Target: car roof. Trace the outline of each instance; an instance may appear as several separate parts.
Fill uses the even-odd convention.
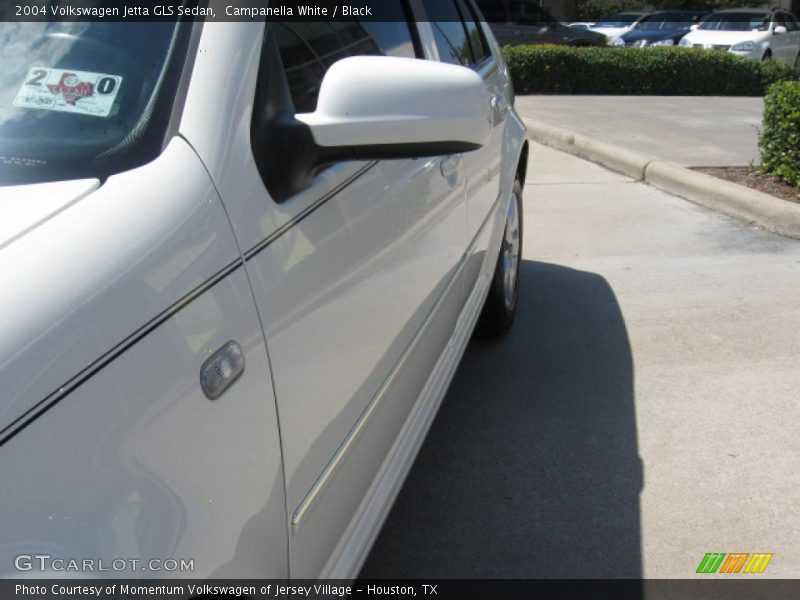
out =
[[[716,11],[712,14],[723,13],[745,13],[760,14],[764,14],[776,12],[768,8],[763,9],[748,7],[743,7],[741,8],[737,8],[725,9]]]

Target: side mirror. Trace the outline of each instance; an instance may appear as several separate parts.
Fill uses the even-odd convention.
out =
[[[786,34],[788,30],[785,26],[779,25],[774,27],[774,34],[777,35],[781,35]]]
[[[342,59],[330,67],[322,81],[315,112],[295,114],[278,47],[273,38],[263,58],[266,74],[259,80],[251,125],[251,144],[258,169],[271,196],[277,202],[282,202],[308,187],[321,167],[343,161],[412,158],[460,153],[480,148],[490,136],[492,115],[489,95],[480,76],[469,68],[431,61],[392,57],[359,56]]]
[[[701,26],[698,24],[694,24],[690,26],[689,30],[692,31],[696,31]]]
[[[481,77],[469,68],[425,60],[391,57],[358,56],[339,60],[327,72],[322,82],[316,112],[294,115],[297,120],[307,125],[315,142],[321,147],[345,149],[351,160],[368,160],[454,154],[477,149],[485,143],[490,133],[491,123],[489,96]]]

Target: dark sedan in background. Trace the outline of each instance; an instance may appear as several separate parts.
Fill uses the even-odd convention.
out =
[[[675,46],[690,30],[691,26],[699,23],[709,15],[709,11],[658,11],[643,17],[632,30],[615,39],[611,45],[616,46],[631,46],[638,47],[661,46]]]
[[[538,0],[478,0],[477,2],[497,39],[501,45],[539,44],[551,44],[577,46],[607,46],[608,41],[605,35],[577,28],[567,26],[559,22],[538,5]]]

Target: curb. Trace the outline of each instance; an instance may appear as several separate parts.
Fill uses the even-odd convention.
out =
[[[800,239],[800,204],[795,204],[749,188],[692,170],[672,162],[651,157],[561,128],[534,121],[526,118],[524,122],[528,129],[528,136],[536,141],[602,165],[663,190],[770,232],[794,239]]]

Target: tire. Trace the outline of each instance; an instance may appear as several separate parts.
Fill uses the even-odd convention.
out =
[[[766,61],[772,59],[772,51],[768,49],[764,54],[762,58],[762,61]]]
[[[519,298],[523,234],[522,189],[521,181],[517,177],[512,188],[512,198],[507,211],[503,238],[490,289],[477,326],[477,332],[484,337],[498,337],[506,333],[514,322]]]

